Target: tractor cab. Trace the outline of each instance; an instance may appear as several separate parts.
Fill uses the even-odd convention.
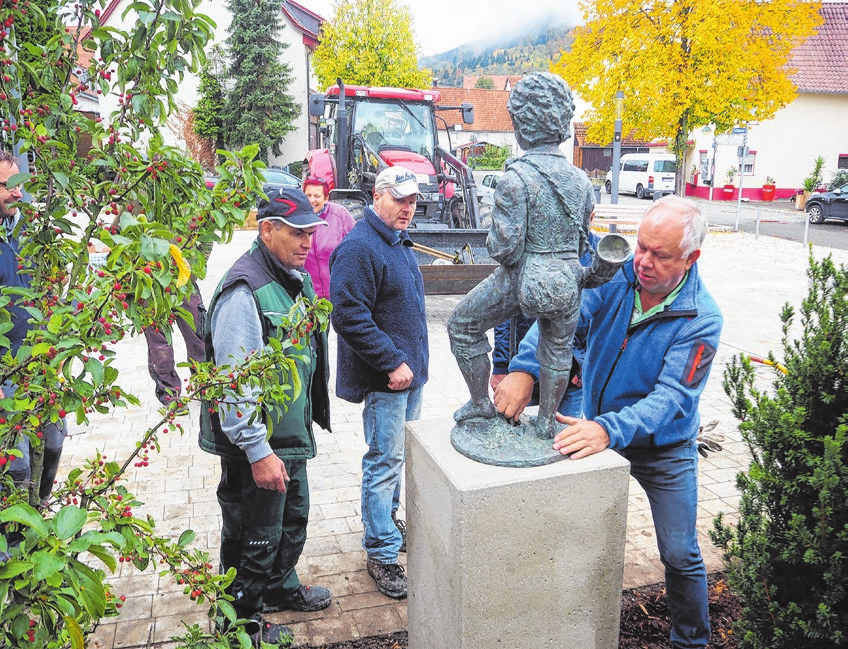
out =
[[[378,173],[388,166],[402,165],[417,174],[421,197],[417,205],[415,223],[444,224],[448,227],[479,227],[475,191],[468,195],[467,186],[474,183],[469,168],[438,145],[436,114],[437,110],[460,109],[467,124],[473,121],[473,109],[469,104],[458,107],[438,106],[441,97],[438,91],[339,85],[329,87],[326,94],[310,96],[310,114],[323,117],[324,147],[308,153],[306,159],[309,174],[324,177],[331,189],[331,198],[348,206],[354,214],[372,201],[374,182]]]

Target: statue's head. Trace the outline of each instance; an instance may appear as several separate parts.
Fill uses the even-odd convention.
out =
[[[524,150],[547,144],[559,145],[570,137],[570,125],[574,112],[574,102],[570,88],[561,78],[551,73],[543,72],[534,72],[523,77],[511,91],[507,106],[514,126],[516,138],[520,147]]]

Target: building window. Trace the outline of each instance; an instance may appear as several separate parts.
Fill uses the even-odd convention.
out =
[[[739,169],[740,173],[744,175],[753,175],[755,166],[756,151],[749,150],[745,156],[742,159]]]
[[[607,158],[612,156],[612,152],[611,150],[607,148],[608,149],[603,149],[603,157]]]
[[[703,181],[705,182],[710,180],[710,164],[709,155],[707,151],[699,151],[700,160],[699,161],[700,174]]]
[[[848,169],[848,154],[839,154],[837,168],[842,169]]]

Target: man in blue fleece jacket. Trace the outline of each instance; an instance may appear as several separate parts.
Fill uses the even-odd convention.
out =
[[[330,298],[333,304],[332,323],[338,335],[337,396],[355,403],[364,402],[363,423],[368,450],[363,458],[362,517],[364,528],[363,546],[367,554],[367,569],[382,594],[395,598],[407,597],[407,582],[403,567],[398,564],[398,552],[405,550],[405,522],[397,519],[405,451],[405,422],[419,417],[423,387],[428,377],[428,339],[422,276],[410,247],[411,242],[406,231],[414,216],[418,193],[415,173],[396,165],[383,171],[376,177],[373,207],[366,208],[364,216],[332,253],[330,261]]]
[[[575,460],[611,447],[631,462],[631,473],[645,490],[650,501],[660,555],[665,568],[667,596],[672,622],[671,643],[676,649],[706,647],[710,636],[706,573],[696,532],[698,456],[696,442],[700,421],[698,406],[717,349],[722,326],[722,314],[701,280],[696,263],[706,231],[706,219],[694,202],[670,195],[652,205],[642,218],[632,264],[626,264],[610,282],[583,294],[577,338],[586,341],[583,371],[584,419],[559,416],[558,420],[569,425],[555,437],[553,447]],[[528,332],[510,369],[534,373],[532,354],[539,334],[535,327]],[[508,417],[523,408],[523,395],[504,395],[496,403]]]

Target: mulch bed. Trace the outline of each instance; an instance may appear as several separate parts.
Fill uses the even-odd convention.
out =
[[[619,641],[618,649],[667,649],[670,629],[664,584],[660,583],[623,592]],[[709,595],[712,638],[709,649],[738,649],[738,638],[731,630],[732,623],[740,617],[742,608],[738,597],[730,592],[723,573],[715,573],[709,576]],[[318,646],[308,645],[300,649],[407,649],[407,632],[398,632],[390,634]]]

